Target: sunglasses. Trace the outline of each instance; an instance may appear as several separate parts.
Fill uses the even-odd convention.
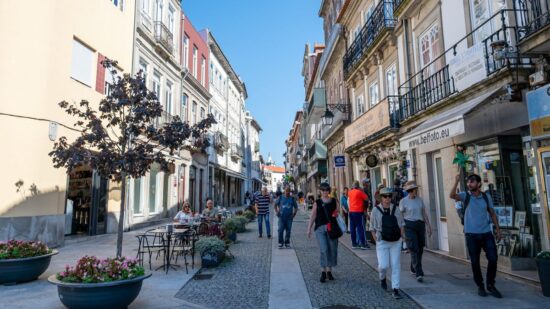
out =
[[[330,192],[330,190],[328,189],[320,189],[320,191],[325,192]]]
[[[382,198],[391,198],[391,195],[381,195]]]

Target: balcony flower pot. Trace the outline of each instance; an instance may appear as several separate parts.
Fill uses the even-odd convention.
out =
[[[143,267],[139,265],[138,261],[134,259],[128,259],[124,257],[112,258],[101,260],[93,256],[84,256],[78,260],[76,266],[72,267],[67,265],[64,271],[53,275],[48,278],[49,282],[57,286],[59,299],[67,308],[96,308],[109,309],[126,308],[133,302],[140,292],[143,280],[149,278],[151,274],[145,275]]]
[[[550,298],[550,251],[544,251],[539,253],[535,259],[536,261],[538,272],[542,290],[543,295]]]
[[[58,254],[58,251],[50,249],[43,243],[35,241],[27,241],[11,240],[5,243],[0,243],[0,284],[4,284],[8,285],[36,280],[49,266],[52,256]]]
[[[70,308],[100,308],[104,309],[127,308],[136,298],[140,292],[143,280],[149,278],[151,274],[141,276],[129,279],[100,283],[71,283],[63,282],[57,279],[57,275],[53,274],[48,279],[49,282],[57,286],[59,298],[65,307]]]

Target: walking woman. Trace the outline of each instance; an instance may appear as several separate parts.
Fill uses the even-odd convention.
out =
[[[327,279],[334,280],[332,273],[332,267],[337,266],[337,261],[338,239],[331,239],[328,234],[327,227],[327,223],[336,224],[335,220],[331,220],[332,215],[339,210],[337,200],[329,196],[331,189],[328,183],[323,183],[320,185],[321,197],[314,205],[308,225],[307,234],[308,238],[311,238],[313,224],[315,224],[314,229],[316,238],[317,238],[320,250],[320,258],[321,272],[320,282],[324,283]]]
[[[432,232],[429,220],[427,215],[426,208],[421,198],[417,196],[418,191],[418,187],[415,181],[408,181],[405,185],[403,189],[408,192],[408,195],[402,199],[399,204],[399,208],[403,215],[405,223],[405,232],[407,247],[409,250],[411,258],[411,262],[410,266],[411,272],[415,275],[418,282],[422,282],[424,274],[422,267],[422,260],[423,248],[426,242],[426,227],[428,232],[428,237],[431,237]]]

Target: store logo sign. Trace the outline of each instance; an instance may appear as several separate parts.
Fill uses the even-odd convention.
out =
[[[334,156],[334,166],[337,167],[345,167],[346,165],[345,156],[341,155],[336,155],[338,156]]]

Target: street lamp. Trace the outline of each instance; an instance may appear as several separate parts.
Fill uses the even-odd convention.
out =
[[[322,118],[322,124],[325,126],[331,126],[333,122],[334,115],[328,108],[328,104],[324,114]]]
[[[351,108],[350,104],[346,103],[338,103],[336,104],[326,104],[326,107],[324,115],[322,117],[322,124],[326,126],[330,126],[334,123],[333,122],[334,115],[332,111],[337,110],[341,112],[346,114],[350,112]]]
[[[296,157],[298,160],[301,159],[302,155],[302,153],[299,149],[296,153]]]

